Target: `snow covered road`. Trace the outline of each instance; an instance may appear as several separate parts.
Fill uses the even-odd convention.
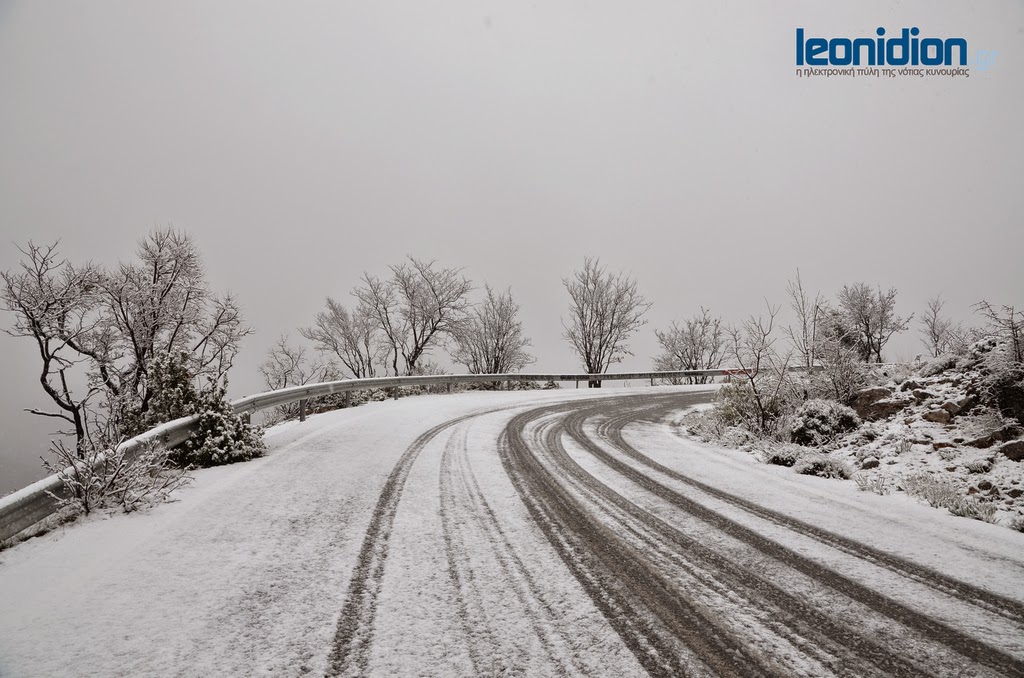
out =
[[[483,393],[411,398],[325,414],[271,431],[269,456],[252,463],[203,471],[177,502],[137,515],[92,519],[0,553],[0,676],[304,676],[681,675],[778,676],[1024,675],[1024,535],[920,506],[905,497],[857,493],[852,483],[797,476],[787,469],[757,465],[744,454],[697,444],[678,434],[680,412],[710,397],[696,388],[664,387],[627,390]]]

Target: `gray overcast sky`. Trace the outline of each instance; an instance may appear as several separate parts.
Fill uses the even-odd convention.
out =
[[[110,263],[132,256],[135,241],[153,225],[173,224],[194,234],[203,249],[215,288],[236,291],[258,333],[249,338],[231,379],[236,396],[260,389],[257,367],[275,336],[309,322],[328,293],[344,299],[364,268],[378,273],[407,253],[465,267],[472,280],[513,287],[541,370],[568,370],[576,364],[559,337],[566,298],[559,281],[588,254],[635,274],[654,307],[625,368],[646,368],[656,348],[652,330],[705,304],[731,321],[758,310],[763,296],[782,304],[786,278],[799,266],[807,283],[831,295],[845,283],[860,280],[900,288],[899,310],[919,312],[928,297],[942,291],[952,314],[965,319],[978,299],[1024,304],[1021,248],[1024,5],[1017,0],[982,2],[750,2],[351,2],[0,2],[0,269],[17,264],[16,242],[61,240],[66,257]],[[800,25],[811,35],[857,37],[919,25],[923,36],[967,37],[971,50],[997,50],[995,67],[965,79],[795,78],[795,28]],[[48,427],[19,410],[40,399],[31,341],[0,337],[0,493],[33,479]],[[892,357],[911,357],[920,350],[916,334],[901,338]]]

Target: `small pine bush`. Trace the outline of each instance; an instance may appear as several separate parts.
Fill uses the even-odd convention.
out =
[[[263,455],[266,449],[261,428],[252,426],[235,413],[226,398],[226,385],[213,385],[199,394],[196,409],[199,416],[198,427],[191,437],[175,450],[175,460],[179,465],[207,467],[249,460]]]
[[[840,435],[857,429],[861,422],[854,410],[835,401],[819,399],[811,399],[802,404],[791,421],[790,432],[791,441],[801,445],[819,447],[830,442]]]

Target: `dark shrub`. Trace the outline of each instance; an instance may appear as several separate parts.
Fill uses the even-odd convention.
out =
[[[790,425],[790,437],[792,442],[807,446],[821,446],[833,440],[841,434],[858,429],[861,421],[853,409],[830,400],[811,399],[805,402],[796,412]]]

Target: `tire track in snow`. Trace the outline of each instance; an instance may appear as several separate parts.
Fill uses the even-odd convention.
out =
[[[1024,625],[1024,604],[948,576],[934,570],[781,513],[684,475],[655,461],[632,446],[624,439],[623,430],[627,424],[636,420],[636,416],[619,414],[608,419],[599,426],[598,433],[624,454],[649,468],[763,519],[806,536],[840,551],[889,570],[914,581],[924,584],[949,596],[991,612]],[[656,411],[662,414],[678,409],[677,403],[665,400]],[[655,422],[659,417],[655,416],[650,419]]]
[[[503,529],[495,513],[483,493],[469,463],[466,429],[462,428],[450,438],[443,455],[440,475],[441,513],[446,554],[465,633],[476,675],[518,675],[536,658],[531,656],[531,649],[513,641],[507,627],[504,634],[496,634],[489,621],[489,611],[482,587],[503,589],[500,599],[503,606],[515,606],[525,619],[535,640],[558,675],[583,675],[577,664],[570,669],[557,646],[565,644],[565,637],[556,637],[553,624],[556,620],[555,612],[544,599],[540,588]],[[485,544],[498,569],[499,579],[484,579],[490,572],[475,572],[470,555],[473,545]],[[483,652],[476,646],[478,639],[485,646]],[[487,554],[476,553],[478,558]]]
[[[927,675],[877,642],[823,614],[812,604],[793,595],[770,579],[750,570],[745,564],[707,547],[700,538],[684,534],[680,529],[646,510],[599,481],[578,465],[566,452],[559,439],[578,414],[571,413],[560,426],[551,429],[543,446],[559,476],[570,479],[596,497],[591,513],[615,517],[617,534],[626,538],[627,546],[643,554],[654,570],[671,580],[670,594],[686,599],[694,609],[700,623],[739,648],[735,654],[756,667],[754,673],[760,675],[822,675],[826,673],[844,673],[864,676]]]
[[[367,673],[373,628],[393,524],[405,481],[420,452],[435,438],[443,432],[469,419],[513,408],[503,407],[464,415],[435,426],[419,436],[402,455],[389,475],[372,514],[349,585],[337,626],[330,658],[330,676],[363,675]]]
[[[582,421],[589,414],[606,414],[622,424],[635,418],[635,413],[625,413],[613,411],[614,405],[603,403],[571,415],[568,419],[566,429],[576,442],[613,470],[676,507],[760,551],[767,556],[812,578],[855,601],[933,641],[939,648],[948,647],[961,656],[1004,675],[1024,675],[1024,663],[961,632],[913,610],[869,588],[851,580],[681,495],[604,451],[583,433]],[[929,668],[919,662],[915,669],[904,666],[897,674],[929,673]],[[616,447],[626,444],[620,437],[614,441]],[[645,456],[631,448],[636,455]],[[678,407],[678,400],[671,407]],[[673,474],[687,480],[685,476]]]
[[[684,676],[696,672],[732,676],[760,676],[756,666],[743,659],[740,648],[717,632],[686,600],[672,593],[672,583],[635,549],[628,546],[613,530],[593,519],[588,510],[566,487],[558,475],[543,465],[531,450],[524,433],[527,425],[544,416],[570,411],[577,404],[565,404],[532,410],[514,417],[502,434],[499,447],[505,468],[531,515],[594,603],[651,676]],[[533,439],[534,446],[545,445],[544,441]]]
[[[857,627],[823,614],[815,605],[791,593],[768,573],[761,571],[764,563],[757,562],[757,569],[749,567],[750,558],[719,552],[705,543],[706,534],[692,534],[677,525],[651,513],[595,479],[566,454],[562,447],[555,462],[566,475],[572,475],[638,526],[631,529],[642,535],[645,552],[655,554],[659,549],[668,551],[655,559],[664,571],[692,571],[697,573],[697,584],[682,592],[704,608],[706,616],[713,618],[723,615],[708,594],[716,592],[734,612],[729,617],[736,617],[739,609],[745,618],[723,626],[721,633],[732,634],[739,645],[750,645],[749,639],[755,635],[763,647],[754,655],[783,655],[792,649],[820,667],[809,669],[810,675],[841,669],[860,676],[920,675],[915,667],[858,631]],[[760,666],[764,674],[787,675],[795,671],[808,669],[769,662]],[[578,425],[579,413],[567,417],[559,433]],[[561,445],[558,441],[549,441],[547,449],[556,449]]]

